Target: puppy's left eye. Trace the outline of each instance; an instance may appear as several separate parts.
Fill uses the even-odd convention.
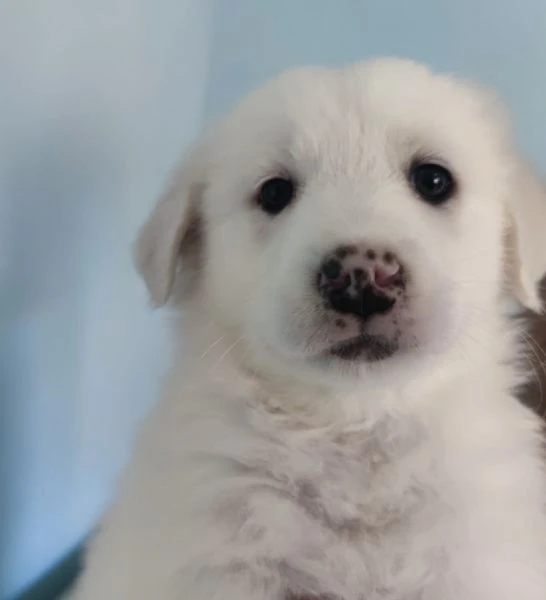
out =
[[[422,199],[432,205],[439,205],[445,202],[451,198],[455,191],[455,181],[450,171],[441,165],[433,163],[417,163],[412,166],[409,175],[410,181],[412,186]]]
[[[258,191],[257,202],[263,211],[271,215],[277,215],[291,203],[295,195],[296,188],[295,183],[291,179],[279,177],[275,177],[264,182]]]

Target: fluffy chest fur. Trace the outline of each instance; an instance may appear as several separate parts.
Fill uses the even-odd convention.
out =
[[[416,597],[424,582],[439,576],[445,563],[448,509],[439,496],[436,460],[427,424],[409,415],[386,416],[376,422],[344,423],[307,427],[300,420],[254,403],[255,399],[227,398],[224,390],[192,398],[193,409],[160,411],[141,445],[140,465],[146,464],[146,477],[141,472],[128,479],[125,509],[131,503],[136,515],[126,514],[133,528],[137,514],[155,514],[153,521],[139,523],[140,536],[153,541],[154,555],[146,557],[146,568],[175,552],[183,565],[207,556],[201,574],[214,581],[216,570],[244,569],[283,596],[311,595],[349,599],[397,598],[403,588],[407,598]],[[169,486],[169,494],[161,497],[156,490]],[[171,516],[158,524],[157,514]],[[179,578],[173,572],[168,578],[171,582]],[[162,442],[158,447],[157,436],[161,431]]]
[[[412,418],[386,418],[378,423],[349,428],[340,425],[322,429],[303,430],[280,427],[283,417],[262,414],[249,416],[250,446],[240,455],[236,450],[230,458],[234,481],[243,476],[240,487],[224,481],[231,492],[217,506],[217,519],[232,519],[236,513],[251,536],[256,535],[261,542],[253,561],[258,569],[263,559],[272,560],[272,569],[282,577],[284,586],[293,594],[349,598],[398,598],[402,588],[408,599],[419,593],[425,580],[438,576],[445,557],[446,507],[439,498],[434,455],[430,452],[432,443],[423,424]],[[260,439],[255,445],[250,440],[254,434]]]

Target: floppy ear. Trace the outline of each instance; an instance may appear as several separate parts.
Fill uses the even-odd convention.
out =
[[[513,293],[522,305],[536,312],[541,312],[541,301],[538,284],[546,272],[546,188],[527,164],[519,163],[516,168],[511,194],[507,200],[507,227],[506,236],[509,282]]]
[[[181,257],[184,264],[184,276],[192,275],[197,269],[202,241],[203,225],[200,206],[205,184],[205,172],[204,149],[199,147],[192,151],[187,159],[174,173],[171,181],[142,228],[137,238],[134,250],[134,258],[137,269],[145,281],[153,304],[158,307],[166,303],[172,291]]]
[[[500,143],[506,153],[513,156],[513,167],[505,201],[506,213],[505,247],[506,253],[506,273],[511,294],[525,307],[536,312],[542,312],[539,284],[546,271],[546,187],[527,162],[521,159],[517,151],[509,111],[494,91],[472,82],[465,81],[466,86],[478,101],[483,117],[489,122],[494,124],[494,130],[500,134]]]

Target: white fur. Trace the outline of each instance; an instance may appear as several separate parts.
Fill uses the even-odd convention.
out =
[[[492,99],[472,85],[434,74],[408,61],[378,59],[341,70],[304,69],[286,73],[251,96],[197,145],[143,229],[136,258],[157,305],[170,298],[178,315],[173,322],[180,344],[162,402],[144,429],[118,495],[89,550],[86,568],[77,591],[77,600],[282,600],[294,596],[365,600],[542,600],[546,599],[546,482],[540,454],[540,421],[514,398],[513,389],[524,380],[516,346],[520,332],[503,307],[510,298],[539,311],[536,283],[546,268],[546,201],[542,188],[516,155],[505,119]],[[313,264],[330,248],[354,239],[392,247],[411,269],[415,289],[403,326],[407,345],[392,357],[376,363],[317,360],[331,334],[308,283]],[[416,153],[448,163],[459,181],[458,195],[444,208],[428,206],[411,191],[404,173]],[[267,176],[289,172],[301,183],[295,204],[271,219],[252,203],[256,188]]]

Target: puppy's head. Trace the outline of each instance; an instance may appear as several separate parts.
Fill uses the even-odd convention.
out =
[[[509,132],[499,108],[484,92],[406,61],[380,59],[341,70],[306,69],[286,73],[252,95],[193,150],[144,227],[137,245],[137,262],[156,304],[163,304],[181,286],[208,309],[230,334],[242,340],[252,358],[314,372],[371,372],[377,364],[394,366],[428,355],[442,356],[478,330],[499,307],[503,294],[509,294],[531,309],[540,310],[536,284],[546,267],[546,198],[534,175],[515,158]]]

